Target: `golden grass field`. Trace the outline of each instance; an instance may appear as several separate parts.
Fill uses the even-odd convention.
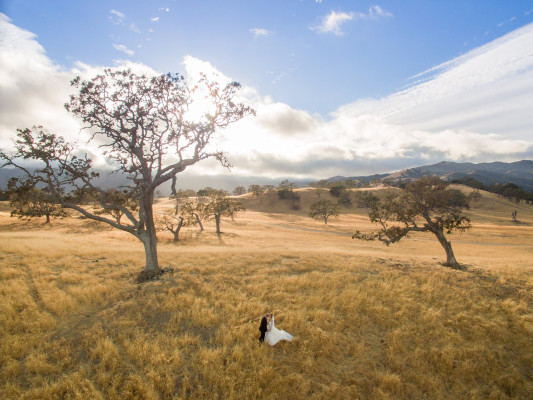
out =
[[[217,236],[209,222],[203,234],[195,227],[185,228],[179,243],[172,243],[170,235],[161,234],[159,246],[160,266],[175,269],[158,280],[139,285],[135,280],[144,263],[143,245],[130,235],[74,216],[45,225],[39,220],[27,222],[9,217],[7,203],[0,206],[0,399],[465,399],[529,399],[533,392],[533,206],[516,205],[486,192],[468,213],[474,222],[472,231],[451,236],[457,260],[467,268],[463,271],[443,267],[444,251],[430,235],[418,235],[388,248],[379,243],[352,240],[350,236],[356,229],[371,230],[365,210],[354,208],[325,224],[307,217],[309,204],[317,199],[316,191],[302,191],[301,211],[292,211],[272,198],[243,198],[249,211],[222,222],[223,235]],[[276,315],[276,325],[296,336],[293,343],[281,343],[274,347],[258,343],[260,317],[269,310]],[[165,199],[155,205],[160,212],[173,204]],[[511,223],[511,210],[518,210],[519,223]]]

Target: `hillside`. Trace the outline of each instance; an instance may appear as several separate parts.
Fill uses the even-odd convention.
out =
[[[328,181],[342,181],[348,179],[354,179],[362,182],[367,183],[375,179],[387,179],[392,181],[396,181],[417,179],[424,176],[436,175],[450,181],[464,177],[469,177],[480,181],[485,185],[490,185],[494,183],[513,183],[523,188],[528,191],[533,191],[533,160],[523,160],[517,162],[507,163],[503,162],[481,163],[467,163],[441,162],[437,164],[412,168],[399,171],[392,173],[367,176],[339,177],[341,176],[329,178]]]

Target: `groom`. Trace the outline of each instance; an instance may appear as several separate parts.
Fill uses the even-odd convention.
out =
[[[266,331],[267,333],[267,315],[269,314],[265,314],[262,318],[260,324],[259,330],[261,333],[261,335],[259,339],[259,342],[264,342],[265,336]]]

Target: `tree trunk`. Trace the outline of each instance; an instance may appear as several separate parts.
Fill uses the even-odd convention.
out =
[[[199,219],[199,215],[196,213],[194,213],[194,215],[196,218],[199,225],[201,231],[205,231],[204,230],[200,217]]]
[[[143,244],[145,249],[145,253],[146,263],[144,271],[139,275],[138,280],[140,282],[152,279],[155,277],[160,275],[160,271],[158,263],[157,250],[157,238],[154,219],[153,216],[153,193],[151,193],[142,200],[140,206],[143,210],[144,214],[144,229],[141,230],[139,237]]]
[[[328,217],[326,216],[324,217],[325,225],[327,225]]]
[[[451,242],[448,241],[444,235],[443,231],[441,231],[436,233],[436,235],[440,243],[444,249],[446,253],[446,257],[447,259],[445,265],[450,267],[455,268],[459,266],[459,264],[456,260],[452,247]]]
[[[50,222],[50,215],[48,212],[46,215],[45,213],[46,219],[45,224],[51,223]]]
[[[216,213],[218,214],[215,214],[216,229],[216,233],[219,234],[221,234],[220,227],[220,216],[221,218],[220,214]]]
[[[180,216],[180,220],[178,225],[176,229],[173,233],[174,237],[174,242],[180,241],[179,240],[179,234],[183,224],[183,220],[185,220],[181,217]]]

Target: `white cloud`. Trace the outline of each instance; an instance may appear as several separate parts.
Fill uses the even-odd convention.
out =
[[[117,50],[122,52],[130,56],[132,56],[136,53],[132,50],[127,48],[125,45],[121,44],[113,44],[113,47]]]
[[[369,8],[368,17],[371,18],[377,18],[382,17],[386,18],[389,17],[393,17],[393,14],[388,11],[377,5],[376,5]]]
[[[254,36],[255,37],[266,37],[270,35],[272,33],[269,30],[261,28],[254,28],[250,29],[250,31]]]
[[[136,33],[141,33],[141,32],[137,26],[135,25],[137,24],[131,23],[130,26],[130,30]]]
[[[118,25],[122,24],[125,18],[125,16],[123,13],[113,9],[111,11],[110,9],[110,14],[109,18],[113,23]]]
[[[345,35],[341,28],[343,24],[349,21],[361,19],[373,19],[393,17],[393,14],[379,6],[377,5],[369,7],[368,13],[354,12],[339,12],[331,11],[331,13],[325,16],[321,17],[321,23],[319,26],[310,28],[320,33],[332,33],[339,36]]]
[[[150,21],[153,22],[159,22],[159,17],[154,17],[150,18]]]
[[[312,29],[317,31],[321,33],[333,33],[336,35],[341,36],[344,34],[341,28],[342,24],[346,22],[354,19],[354,13],[350,13],[330,11],[332,12],[329,15],[322,17],[322,21],[320,25]]]
[[[167,8],[161,7],[163,8],[159,8],[158,11],[160,11],[169,12],[170,10],[171,9]]]
[[[55,128],[58,132],[67,133],[73,130],[77,132],[77,124],[63,108],[63,103],[67,100],[70,93],[70,87],[69,82],[72,77],[69,73],[54,65],[46,55],[42,46],[38,43],[34,34],[30,32],[13,25],[8,17],[0,13],[0,146],[4,146],[10,143],[9,138],[15,134],[17,128],[23,128],[41,124]]]

